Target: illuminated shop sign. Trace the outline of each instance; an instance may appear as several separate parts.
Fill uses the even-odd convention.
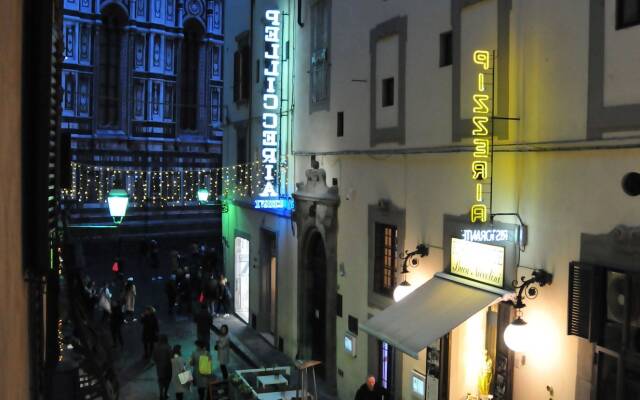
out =
[[[472,118],[473,128],[472,132],[473,140],[473,147],[472,176],[475,186],[475,195],[474,202],[470,211],[470,221],[473,223],[479,222],[483,223],[487,221],[488,214],[488,210],[485,197],[484,185],[488,183],[490,173],[489,169],[490,155],[492,150],[490,137],[493,132],[489,132],[490,110],[490,90],[486,87],[493,84],[493,82],[485,82],[485,76],[490,67],[491,60],[489,51],[483,50],[476,50],[473,55],[473,63],[482,67],[477,75],[477,87],[473,96],[473,114]]]
[[[265,15],[266,22],[264,39],[265,43],[265,67],[263,72],[265,80],[265,91],[263,95],[262,134],[262,148],[261,155],[264,172],[264,188],[257,196],[263,198],[278,198],[277,183],[278,169],[278,149],[280,114],[280,97],[278,91],[281,70],[280,65],[281,14],[279,10],[266,10]],[[255,207],[259,208],[280,208],[278,207]],[[280,203],[272,203],[275,205]]]
[[[504,248],[500,246],[496,246],[452,238],[451,247],[451,273],[466,278],[479,282],[502,288],[504,279]]]
[[[273,199],[256,199],[254,202],[254,209],[283,209],[292,210],[294,207],[294,203],[293,199],[289,198],[277,198]]]
[[[505,229],[462,229],[461,232],[462,239],[467,241],[478,242],[490,242],[507,241],[513,239],[509,237],[509,230]]]

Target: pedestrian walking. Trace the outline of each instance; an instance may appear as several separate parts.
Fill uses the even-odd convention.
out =
[[[137,294],[135,285],[131,276],[125,285],[124,293],[123,298],[124,296],[125,308],[125,322],[130,322],[133,320],[133,316],[135,311],[135,303]]]
[[[153,351],[153,360],[156,366],[156,372],[157,372],[160,395],[160,400],[164,400],[168,399],[168,391],[172,375],[172,351],[168,343],[168,339],[166,335],[160,335],[158,342]]]
[[[113,346],[117,347],[119,343],[121,347],[124,347],[124,343],[121,329],[124,321],[124,317],[121,303],[116,300],[112,301],[111,310],[110,328],[113,342]]]
[[[159,326],[157,318],[155,314],[155,309],[149,305],[145,310],[140,319],[143,328],[142,331],[142,339],[144,347],[144,358],[147,359],[151,356],[154,344],[158,339]]]
[[[103,312],[102,317],[102,321],[104,322],[108,321],[111,315],[111,302],[112,296],[108,284],[107,284],[101,289],[98,303],[99,305],[99,309]]]
[[[230,301],[231,295],[228,285],[227,278],[221,273],[218,283],[217,300],[217,308],[216,313],[222,315],[225,317],[229,317],[228,310],[228,302]]]
[[[365,383],[360,387],[356,393],[354,400],[383,400],[383,392],[380,388],[376,383],[376,379],[374,375],[369,375]]]
[[[229,363],[230,341],[229,340],[229,329],[226,324],[221,326],[221,335],[216,343],[215,348],[217,350],[219,363],[220,363],[220,368],[223,376],[223,380],[228,380],[228,370],[227,366]]]
[[[214,315],[215,311],[215,306],[217,295],[217,282],[213,274],[210,274],[207,279],[205,283],[203,291],[204,291],[205,300],[210,314]]]
[[[171,362],[172,370],[172,377],[173,385],[175,393],[176,400],[183,400],[184,393],[187,392],[189,383],[187,382],[183,384],[180,379],[178,375],[188,370],[187,369],[184,360],[182,357],[181,349],[181,345],[175,345],[173,349]]]
[[[171,275],[165,284],[165,292],[167,297],[168,307],[168,314],[172,316],[175,306],[177,297],[177,293],[176,278],[175,274],[171,274]]]
[[[198,391],[199,399],[204,400],[207,393],[208,384],[213,374],[212,360],[211,355],[205,346],[204,342],[198,340],[195,342],[196,348],[191,357],[190,363],[194,368],[194,381]]]
[[[209,352],[210,348],[210,334],[213,322],[213,319],[211,315],[208,311],[206,303],[202,303],[199,312],[195,315],[194,320],[196,324],[197,332],[197,339],[205,343],[205,347]]]

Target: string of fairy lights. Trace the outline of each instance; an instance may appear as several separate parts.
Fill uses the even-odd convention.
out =
[[[129,195],[132,205],[148,205],[162,208],[169,207],[178,207],[192,204],[198,201],[198,190],[204,189],[208,190],[210,198],[217,200],[243,198],[251,198],[260,191],[264,182],[265,168],[260,161],[216,168],[179,168],[143,169],[110,167],[71,162],[71,186],[62,193],[64,199],[85,203],[106,203],[109,191],[114,187],[124,188]],[[282,163],[279,170],[272,173],[277,180],[280,175],[286,180],[288,173],[287,163]]]

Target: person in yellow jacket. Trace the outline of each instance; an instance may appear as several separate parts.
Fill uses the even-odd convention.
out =
[[[193,371],[194,383],[197,388],[200,400],[206,400],[208,384],[213,375],[213,369],[212,356],[206,348],[206,344],[200,340],[195,341],[196,349],[192,354],[190,363],[193,367]]]

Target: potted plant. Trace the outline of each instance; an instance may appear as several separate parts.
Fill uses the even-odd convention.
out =
[[[484,353],[484,362],[480,374],[478,381],[478,386],[479,398],[482,400],[489,400],[494,397],[490,394],[492,377],[493,365],[492,361],[488,354],[487,350],[485,348]]]

